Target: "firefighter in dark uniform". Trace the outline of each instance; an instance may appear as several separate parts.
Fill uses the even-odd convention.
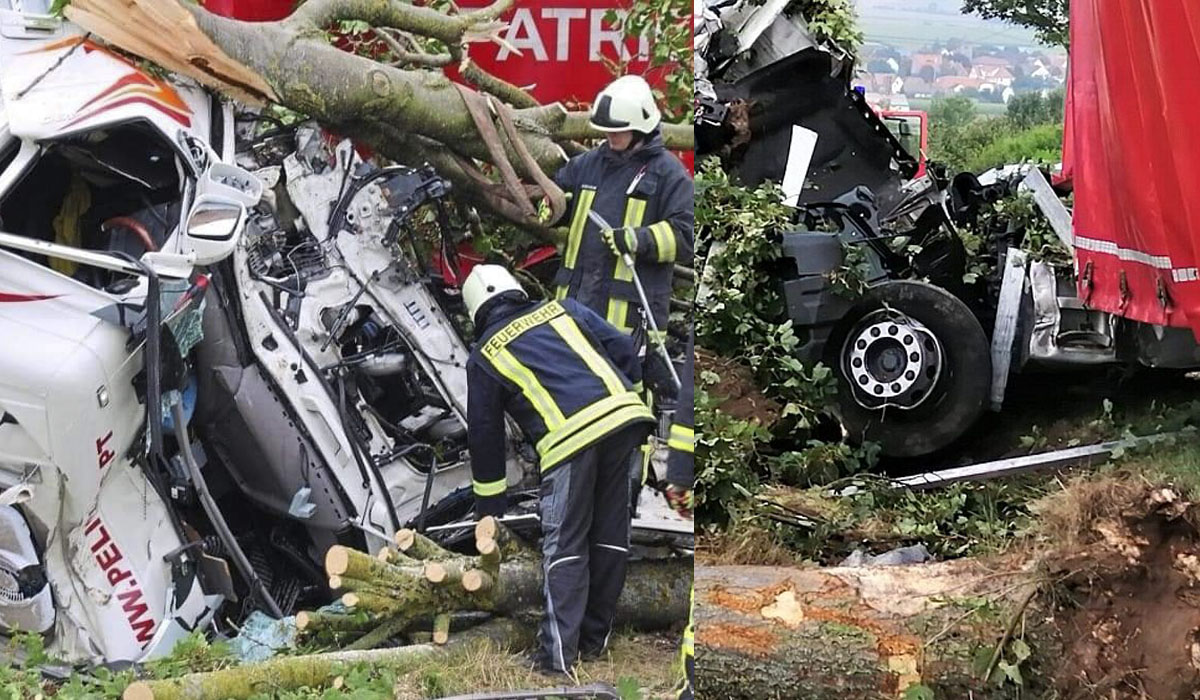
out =
[[[693,494],[694,482],[694,367],[693,348],[694,340],[690,338],[687,349],[686,361],[681,376],[682,385],[678,405],[670,431],[668,442],[669,449],[666,497],[671,506],[681,515],[689,519],[693,518],[694,498]],[[681,654],[685,677],[681,684],[678,697],[682,700],[692,700],[694,680],[694,630],[691,612],[688,625],[685,631]],[[694,610],[694,588],[691,599]]]
[[[580,652],[586,659],[601,654],[607,645],[617,601],[624,584],[630,536],[628,464],[632,454],[654,428],[654,417],[633,388],[642,371],[631,340],[583,305],[570,299],[532,303],[508,270],[491,264],[476,266],[463,284],[463,297],[476,329],[477,342],[468,361],[468,435],[477,516],[502,515],[506,507],[505,412],[512,416],[538,452],[541,472],[540,501],[546,615],[539,632],[538,670],[549,673],[568,673]]]
[[[680,160],[665,149],[660,130],[661,116],[649,85],[639,76],[623,76],[604,88],[596,97],[590,114],[589,125],[606,134],[606,143],[571,160],[555,174],[556,183],[571,196],[572,207],[565,220],[569,222],[569,232],[561,266],[555,278],[557,300],[573,298],[596,312],[625,334],[638,334],[639,354],[644,358],[647,385],[663,396],[674,396],[676,391],[666,367],[651,348],[665,337],[641,338],[643,309],[633,280],[633,271],[624,263],[623,254],[631,255],[660,333],[666,333],[675,261],[690,265],[693,257],[694,184]],[[645,451],[645,460],[632,465],[638,483],[644,482],[649,450]],[[603,230],[587,216],[592,210],[616,229]]]

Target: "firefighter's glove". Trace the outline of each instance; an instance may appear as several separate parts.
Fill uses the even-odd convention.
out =
[[[637,249],[637,239],[636,232],[630,228],[623,228],[621,229],[607,229],[602,232],[604,242],[609,246],[617,257],[621,257],[625,254],[636,255]]]
[[[549,202],[547,198],[543,198],[539,203],[537,211],[537,219],[539,223],[546,225],[551,224],[552,211]]]
[[[550,199],[549,197],[543,197],[538,204],[537,215],[539,223],[548,226],[552,226],[559,222],[553,220],[553,212]],[[569,206],[573,196],[573,192],[563,192],[565,200]]]
[[[694,499],[694,491],[690,488],[672,484],[667,486],[665,493],[666,498],[670,507],[681,516],[688,519],[693,519]]]

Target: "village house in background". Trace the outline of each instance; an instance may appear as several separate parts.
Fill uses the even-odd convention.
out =
[[[991,30],[992,23],[959,14],[959,2],[955,0],[933,0],[927,3],[900,2],[896,0],[859,0],[857,7],[867,40],[859,53],[859,72],[854,84],[863,90],[868,102],[877,108],[891,110],[926,109],[933,97],[964,96],[981,103],[1005,105],[1016,95],[1037,92],[1045,95],[1066,86],[1067,54],[1063,48],[1039,45],[1032,38]],[[944,15],[945,22],[939,19],[936,35],[930,27],[930,17]],[[918,27],[931,30],[927,35],[917,31]]]

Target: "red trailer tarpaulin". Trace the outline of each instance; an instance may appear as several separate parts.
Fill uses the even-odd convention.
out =
[[[1200,338],[1200,274],[1196,271],[1200,248],[1200,129],[1195,122],[1200,111],[1200,4],[1189,0],[1073,0],[1070,15],[1071,57],[1063,174],[1073,180],[1075,193],[1074,228],[1080,296],[1091,306],[1147,323],[1191,327]]]

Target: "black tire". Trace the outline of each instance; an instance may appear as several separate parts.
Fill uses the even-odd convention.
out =
[[[893,281],[872,287],[839,323],[826,347],[826,361],[835,371],[839,386],[839,415],[852,443],[873,442],[880,444],[882,455],[900,458],[924,456],[945,448],[966,433],[982,414],[990,390],[991,370],[989,342],[979,322],[965,304],[947,291],[926,283],[911,281]],[[868,409],[857,402],[842,363],[843,346],[858,322],[871,313],[885,308],[900,312],[921,324],[938,339],[942,349],[941,373],[923,402],[911,409]]]

